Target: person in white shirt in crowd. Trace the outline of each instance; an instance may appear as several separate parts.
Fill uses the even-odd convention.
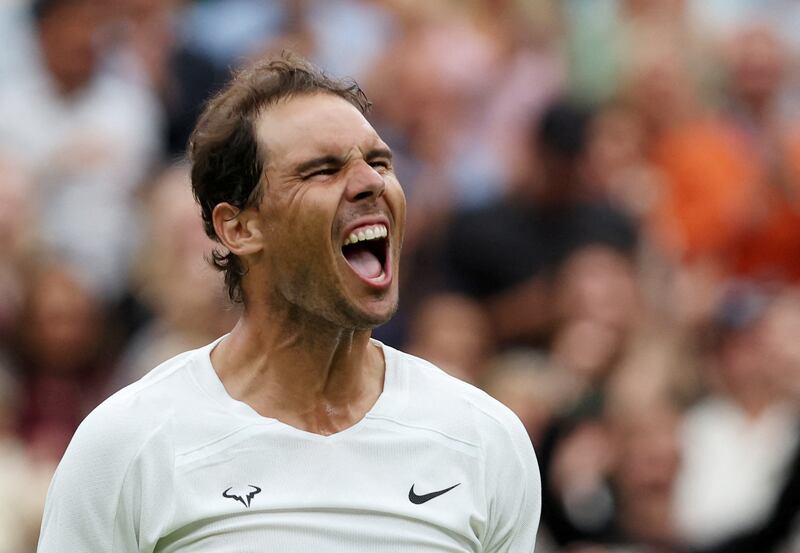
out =
[[[0,57],[0,152],[19,163],[37,183],[42,215],[42,239],[47,247],[68,257],[78,266],[92,267],[92,292],[105,299],[114,300],[124,291],[130,256],[136,244],[137,228],[134,193],[161,154],[162,111],[153,92],[133,75],[134,71],[113,59],[117,53],[114,33],[109,32],[109,25],[115,23],[110,3],[99,0],[37,0],[0,11],[0,29],[13,28],[16,32],[8,34],[9,50]]]
[[[258,552],[306,553],[310,551],[532,553],[541,509],[541,486],[533,448],[524,427],[511,411],[484,393],[420,359],[371,340],[371,329],[389,320],[398,306],[399,259],[405,222],[405,197],[393,169],[391,151],[364,117],[370,102],[355,83],[333,80],[303,60],[289,55],[246,68],[207,106],[192,136],[192,188],[200,205],[206,232],[221,245],[212,260],[223,272],[230,297],[243,302],[243,312],[233,331],[207,346],[176,356],[106,401],[82,423],[61,463],[48,494],[38,552]]]
[[[776,295],[753,284],[743,283],[730,288],[719,311],[712,362],[709,372],[711,393],[687,412],[682,425],[683,460],[676,484],[675,520],[688,544],[704,548],[713,546],[742,532],[752,530],[766,521],[787,477],[787,469],[797,448],[800,425],[796,400],[789,392],[792,380],[787,377],[786,367],[797,367],[797,356],[788,357],[788,352],[795,349],[800,305],[787,291]]]

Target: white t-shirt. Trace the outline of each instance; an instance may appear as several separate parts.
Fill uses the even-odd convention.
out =
[[[798,420],[793,407],[780,404],[773,405],[756,418],[752,418],[728,398],[712,396],[691,409],[685,416],[682,429],[683,455],[682,465],[675,484],[675,518],[678,529],[686,540],[693,545],[708,546],[755,526],[766,519],[786,478],[786,470],[797,444]]]
[[[250,406],[230,398],[209,361],[213,344],[167,361],[141,380],[115,394],[94,411],[79,428],[58,469],[49,490],[38,551],[42,553],[182,553],[475,552],[532,553],[541,507],[539,472],[531,443],[520,421],[509,409],[475,388],[445,374],[431,364],[381,344],[387,365],[383,392],[369,413],[355,425],[330,437],[313,434],[258,415]]]
[[[157,96],[138,76],[136,68],[127,64],[121,55],[112,55],[103,48],[102,59],[92,77],[82,88],[66,97],[60,92],[45,62],[36,26],[31,17],[29,0],[8,5],[0,0],[0,35],[4,40],[0,55],[0,153],[23,166],[35,184],[37,215],[37,236],[45,247],[78,268],[91,268],[79,274],[94,293],[108,299],[117,297],[123,292],[142,224],[134,195],[162,155],[163,110]]]

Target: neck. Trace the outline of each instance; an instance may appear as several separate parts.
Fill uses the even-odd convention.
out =
[[[273,418],[300,429],[326,435],[335,433],[351,426],[360,420],[374,404],[383,389],[384,363],[381,350],[370,342],[370,331],[339,328],[310,316],[298,316],[295,310],[261,312],[247,309],[232,332],[211,354],[212,363],[228,393],[235,399],[245,402],[263,416]]]

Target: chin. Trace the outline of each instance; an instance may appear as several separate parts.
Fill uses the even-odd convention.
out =
[[[391,320],[398,308],[398,301],[381,302],[381,305],[373,305],[366,308],[350,304],[340,310],[343,326],[357,330],[371,330]]]

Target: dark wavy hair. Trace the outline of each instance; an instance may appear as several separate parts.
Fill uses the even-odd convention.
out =
[[[190,138],[189,151],[193,194],[201,209],[204,228],[207,235],[219,243],[212,219],[212,212],[216,205],[226,202],[241,210],[256,205],[261,199],[262,189],[260,183],[265,162],[265,149],[260,148],[255,135],[254,125],[259,113],[280,100],[299,95],[326,93],[341,97],[366,114],[371,104],[355,81],[332,78],[306,60],[294,54],[284,53],[278,58],[263,60],[236,73],[226,87],[207,103]],[[213,266],[223,272],[228,295],[234,303],[245,303],[242,280],[248,270],[239,257],[228,251],[215,249],[210,260]]]

